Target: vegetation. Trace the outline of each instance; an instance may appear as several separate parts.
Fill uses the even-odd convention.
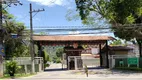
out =
[[[51,64],[46,63],[50,61],[50,59],[48,54],[44,49],[41,53],[41,57],[43,57],[44,63],[44,68],[51,66],[49,65]]]
[[[142,68],[132,67],[117,67],[115,69],[121,70],[125,70],[138,71],[142,71]]]
[[[109,44],[112,46],[123,46],[127,43],[123,43],[121,39],[120,39],[113,41]]]
[[[24,74],[26,73],[18,74],[16,73],[14,77],[17,78],[22,77],[26,77],[31,76],[36,74]],[[12,77],[7,74],[4,74],[4,76],[0,78],[3,79],[8,79]]]
[[[142,43],[142,39],[140,37],[142,36],[141,31],[142,33],[142,29],[136,25],[131,25],[134,24],[138,24],[142,22],[142,0],[75,0],[77,6],[77,10],[78,10],[81,17],[81,20],[85,23],[87,22],[88,18],[89,15],[95,14],[100,16],[100,19],[106,19],[108,23],[112,25],[111,29],[114,31],[115,36],[121,38],[121,39],[130,40],[136,39],[137,43],[139,44],[140,50],[140,56],[142,56],[142,50],[141,52]]]
[[[58,48],[56,51],[56,56],[60,58],[61,58],[63,53],[64,53],[64,49],[62,48]]]
[[[8,71],[6,71],[9,75],[14,77],[16,72],[17,72],[21,67],[17,65],[17,62],[13,61],[7,61],[6,64],[6,70]]]
[[[25,28],[24,24],[16,21],[14,16],[11,14],[9,14],[7,10],[3,10],[3,18],[4,22],[3,23],[2,30],[0,32],[0,36],[4,37],[3,38],[2,40],[3,40],[5,48],[5,54],[6,56],[4,57],[9,58],[16,56],[15,57],[30,56],[29,51],[29,47],[26,45],[25,44],[23,41],[23,38],[25,38],[25,35],[29,34],[26,32],[27,33],[23,34],[24,30],[25,32]]]
[[[56,57],[53,58],[54,62],[59,63],[61,63],[62,54],[64,53],[64,49],[62,48],[58,48],[56,51]]]

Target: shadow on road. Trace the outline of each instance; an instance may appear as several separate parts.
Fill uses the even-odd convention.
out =
[[[57,68],[53,69],[45,69],[44,72],[49,71],[47,72],[52,71],[50,72],[55,71],[67,71],[67,68],[61,69],[63,68]]]

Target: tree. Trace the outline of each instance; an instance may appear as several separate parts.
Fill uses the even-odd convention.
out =
[[[41,57],[43,57],[44,62],[43,60],[44,64],[44,68],[48,67],[50,65],[46,63],[49,61],[50,61],[50,59],[48,53],[47,54],[46,50],[42,50],[41,53]]]
[[[117,39],[119,40],[116,40],[110,43],[110,45],[114,46],[118,46],[125,45],[121,40],[122,39]]]
[[[56,56],[60,58],[61,58],[63,53],[64,53],[64,49],[62,48],[58,48],[56,51]]]
[[[82,21],[83,24],[88,26],[97,27],[99,26],[99,27],[105,27],[109,25],[107,24],[104,25],[104,24],[102,24],[102,21],[103,23],[107,23],[107,21],[105,19],[103,20],[101,19],[101,16],[99,16],[98,14],[92,14],[92,15],[87,16],[87,19]],[[76,10],[73,10],[73,9],[72,10],[70,9],[67,12],[66,16],[65,16],[67,20],[69,21],[75,20],[76,21],[76,20],[80,20],[81,17],[80,16]],[[101,23],[100,23],[101,22]]]
[[[25,28],[24,24],[19,22],[15,21],[15,19],[13,15],[8,13],[7,10],[3,10],[3,18],[4,22],[3,20],[2,30],[0,32],[1,32],[0,36],[2,36],[2,40],[3,40],[5,46],[5,50],[6,58],[13,57],[15,56],[16,57],[29,56],[29,50],[28,46],[23,43],[23,38],[25,37],[25,33],[24,35],[23,32],[25,29]]]
[[[138,24],[142,22],[142,0],[75,0],[76,2],[77,8],[79,11],[79,15],[80,13],[81,18],[85,23],[86,21],[88,16],[92,14],[93,13],[98,14],[103,18],[107,19],[109,22],[109,24],[112,24],[112,28],[111,28],[114,32],[115,36],[123,39],[128,40],[136,39],[139,45],[140,49],[140,56],[142,56],[141,50],[142,44],[142,39],[140,38],[142,35],[142,29],[136,25],[131,25],[134,24]]]

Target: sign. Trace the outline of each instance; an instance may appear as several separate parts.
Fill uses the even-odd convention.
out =
[[[4,46],[0,45],[0,55],[5,56],[5,53]]]
[[[137,58],[128,58],[128,64],[131,65],[135,65],[139,64],[139,59]]]
[[[92,54],[98,54],[99,52],[99,48],[91,48]]]

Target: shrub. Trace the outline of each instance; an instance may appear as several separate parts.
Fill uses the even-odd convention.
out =
[[[18,66],[16,61],[7,61],[6,64],[6,68],[7,72],[10,76],[14,76],[17,71],[22,67],[20,66]]]
[[[44,62],[44,68],[51,66],[49,65],[51,64],[47,64],[48,60],[49,62],[50,60],[48,53],[44,50],[43,52],[42,50],[42,55]]]
[[[57,58],[56,61],[56,63],[61,63],[61,62],[60,58]]]

